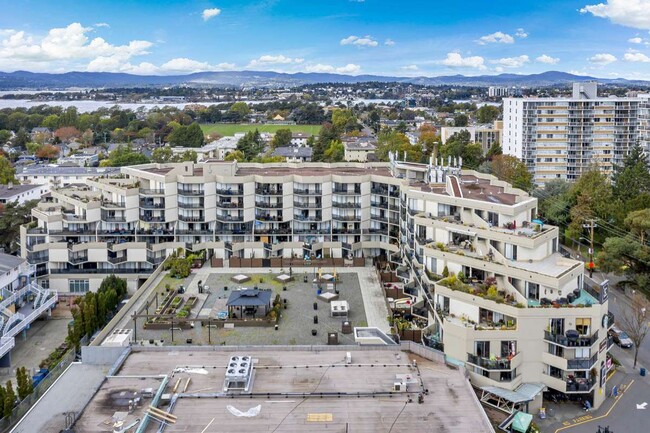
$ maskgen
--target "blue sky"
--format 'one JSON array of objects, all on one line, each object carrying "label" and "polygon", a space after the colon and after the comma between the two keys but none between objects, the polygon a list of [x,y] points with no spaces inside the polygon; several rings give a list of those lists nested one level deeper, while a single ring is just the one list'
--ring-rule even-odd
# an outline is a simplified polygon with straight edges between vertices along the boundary
[{"label": "blue sky", "polygon": [[19,0],[2,0],[0,19],[0,71],[11,71],[20,69],[40,72],[89,71],[126,72],[140,74],[172,74],[208,70],[270,70],[290,72],[334,72],[351,74],[414,75],[525,73],[559,70],[602,77],[650,78],[650,0],[337,0],[247,0],[237,1],[111,0]]}]

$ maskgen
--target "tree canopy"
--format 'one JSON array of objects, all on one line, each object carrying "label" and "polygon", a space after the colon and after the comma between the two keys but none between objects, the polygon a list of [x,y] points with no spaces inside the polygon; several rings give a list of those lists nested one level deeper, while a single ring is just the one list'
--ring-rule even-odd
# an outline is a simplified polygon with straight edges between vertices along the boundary
[{"label": "tree canopy", "polygon": [[188,126],[182,125],[177,126],[167,137],[169,142],[172,147],[203,147],[205,139],[203,132],[199,124],[195,122]]},{"label": "tree canopy", "polygon": [[133,165],[145,164],[150,162],[148,158],[140,152],[136,152],[130,145],[124,145],[116,147],[116,149],[110,152],[108,158],[100,162],[100,166],[106,166],[119,167]]}]

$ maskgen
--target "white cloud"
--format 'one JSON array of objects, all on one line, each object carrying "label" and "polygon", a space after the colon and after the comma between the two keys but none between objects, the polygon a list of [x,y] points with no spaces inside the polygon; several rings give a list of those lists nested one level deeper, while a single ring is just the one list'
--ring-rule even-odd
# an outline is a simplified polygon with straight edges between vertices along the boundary
[{"label": "white cloud", "polygon": [[413,64],[409,65],[408,65],[401,67],[402,70],[409,71],[418,71],[419,69],[417,65]]},{"label": "white cloud", "polygon": [[354,45],[362,47],[374,47],[378,46],[378,42],[370,36],[360,37],[352,35],[348,37],[341,40],[340,43],[342,45]]},{"label": "white cloud", "polygon": [[554,65],[559,63],[560,59],[549,56],[545,54],[542,55],[536,58],[536,61],[539,63]]},{"label": "white cloud", "polygon": [[384,43],[387,46],[393,46],[397,43],[391,39],[386,39]]},{"label": "white cloud", "polygon": [[231,70],[235,68],[235,65],[231,63],[221,63],[217,65],[211,65],[206,62],[202,62],[187,58],[174,58],[161,65],[160,69],[164,71],[185,72],[215,71],[218,70]]},{"label": "white cloud", "polygon": [[486,69],[484,58],[479,56],[462,57],[462,55],[458,53],[452,52],[453,53],[448,53],[446,58],[439,63],[449,67],[458,68],[470,68],[482,70]]},{"label": "white cloud", "polygon": [[315,64],[311,65],[308,65],[304,68],[305,72],[326,73],[352,74],[357,74],[361,69],[360,65],[352,64],[348,64],[344,66],[340,67],[335,67],[331,65],[323,64]]},{"label": "white cloud", "polygon": [[499,31],[482,37],[476,42],[482,45],[490,43],[500,43],[511,44],[515,42],[514,38],[510,35]]},{"label": "white cloud", "polygon": [[293,64],[299,64],[304,62],[304,58],[295,58],[287,57],[283,55],[264,55],[256,59],[250,61],[247,67],[248,68],[262,67],[270,65],[276,65],[280,64],[284,65]]},{"label": "white cloud", "polygon": [[515,36],[523,39],[528,37],[528,33],[522,28],[518,28],[516,31]]},{"label": "white cloud", "polygon": [[496,64],[502,67],[507,68],[519,68],[521,67],[530,61],[529,56],[525,55],[515,57],[503,58],[495,60],[491,60],[490,63]]},{"label": "white cloud", "polygon": [[210,8],[208,9],[204,9],[202,13],[202,17],[204,21],[207,21],[221,14],[221,10],[217,8]]},{"label": "white cloud", "polygon": [[639,29],[650,30],[650,0],[606,0],[606,2],[592,5],[587,5],[580,10],[581,13],[590,13],[596,17],[605,18],[616,24]]},{"label": "white cloud", "polygon": [[591,63],[604,66],[617,61],[617,59],[614,55],[607,53],[601,53],[595,55],[588,59]]},{"label": "white cloud", "polygon": [[638,52],[629,52],[624,55],[623,60],[627,62],[640,63],[650,63],[650,57],[642,53]]},{"label": "white cloud", "polygon": [[639,44],[643,43],[643,39],[639,37],[636,37],[628,39],[628,43]]},{"label": "white cloud", "polygon": [[99,28],[101,27],[110,28],[110,26],[109,24],[104,22],[99,22],[101,23],[96,23],[95,22],[94,27]]},{"label": "white cloud", "polygon": [[83,69],[87,60],[89,68],[97,68],[127,64],[130,59],[134,57],[149,54],[148,49],[153,46],[152,42],[141,40],[133,40],[123,45],[114,45],[99,37],[91,39],[86,35],[92,31],[94,27],[84,27],[79,23],[72,23],[66,27],[50,29],[45,36],[37,37],[22,31],[7,29],[0,32],[0,68],[13,70],[22,69],[41,71]]}]

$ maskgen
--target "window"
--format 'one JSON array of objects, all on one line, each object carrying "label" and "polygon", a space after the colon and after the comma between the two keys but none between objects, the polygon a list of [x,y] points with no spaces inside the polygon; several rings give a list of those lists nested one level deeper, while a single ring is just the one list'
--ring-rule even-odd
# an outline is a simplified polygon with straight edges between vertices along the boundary
[{"label": "window", "polygon": [[539,300],[540,290],[539,284],[535,283],[527,282],[527,288],[528,294],[527,299]]},{"label": "window", "polygon": [[590,348],[586,347],[588,348],[576,348],[575,351],[575,358],[584,359],[589,359],[591,356],[590,352]]},{"label": "window", "polygon": [[480,357],[490,357],[490,342],[488,341],[476,341],[475,344],[475,354]]},{"label": "window", "polygon": [[579,333],[581,335],[587,335],[590,333],[591,319],[589,318],[577,318],[576,321],[576,329]]},{"label": "window", "polygon": [[89,288],[89,280],[69,280],[69,291],[72,293],[83,293],[88,292]]}]

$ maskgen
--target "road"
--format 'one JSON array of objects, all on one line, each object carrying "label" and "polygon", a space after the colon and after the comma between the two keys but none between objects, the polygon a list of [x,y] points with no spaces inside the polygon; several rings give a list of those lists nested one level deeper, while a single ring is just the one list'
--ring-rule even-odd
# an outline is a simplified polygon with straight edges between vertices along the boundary
[{"label": "road", "polygon": [[[620,317],[621,311],[623,309],[630,305],[630,299],[622,292],[616,289],[611,289],[609,293],[609,311],[613,313],[615,317]],[[647,336],[639,348],[639,353],[637,362],[638,366],[643,366],[650,369],[650,336]],[[620,350],[612,351],[613,355],[618,358],[617,354],[623,353],[627,353],[630,359],[633,360],[634,353],[634,349],[619,349]]]}]

